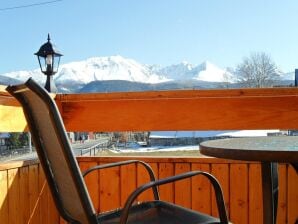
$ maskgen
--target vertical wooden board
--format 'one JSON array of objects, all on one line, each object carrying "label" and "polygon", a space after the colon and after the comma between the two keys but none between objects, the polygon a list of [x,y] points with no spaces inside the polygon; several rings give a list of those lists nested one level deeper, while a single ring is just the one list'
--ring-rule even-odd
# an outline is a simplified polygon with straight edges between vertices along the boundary
[{"label": "vertical wooden board", "polygon": [[40,210],[38,204],[39,190],[39,182],[38,184],[39,179],[38,175],[39,175],[38,165],[33,165],[29,166],[29,202],[30,214],[30,218],[29,223],[32,224],[38,224],[40,219],[39,218],[40,214]]},{"label": "vertical wooden board", "polygon": [[59,224],[59,218],[60,218],[54,202],[52,195],[48,186],[47,184],[46,189],[46,191],[48,199],[48,224]]},{"label": "vertical wooden board", "polygon": [[[176,181],[174,185],[175,187],[175,203],[188,208],[191,208],[191,179],[189,178],[187,179],[179,181]],[[190,164],[188,163],[176,163],[175,166],[175,174],[185,173],[186,172],[190,171]]]},{"label": "vertical wooden board", "polygon": [[[225,203],[228,214],[229,216],[230,212],[230,182],[229,165],[227,164],[212,164],[211,167],[211,174],[214,175],[219,182],[221,186],[224,196]],[[218,216],[218,209],[216,201],[215,194],[213,188],[212,189],[212,199],[211,203],[212,207],[212,213],[210,213],[214,216]]]},{"label": "vertical wooden board", "polygon": [[39,165],[39,193],[40,197],[39,199],[40,217],[40,223],[44,224],[48,224],[48,217],[47,219],[48,213],[48,197],[46,188],[47,184],[47,183],[44,172],[41,165]]},{"label": "vertical wooden board", "polygon": [[121,166],[120,169],[120,190],[121,188],[120,197],[120,201],[121,207],[123,207],[129,195],[136,189],[137,183],[137,177],[136,175],[137,171],[136,164],[128,164],[130,165]]},{"label": "vertical wooden board", "polygon": [[20,177],[20,181],[19,179],[20,185],[20,201],[19,214],[21,221],[20,223],[25,224],[27,224],[30,216],[30,209],[28,205],[29,193],[29,170],[28,166],[24,167],[21,167],[19,171]]},{"label": "vertical wooden board", "polygon": [[19,175],[18,168],[14,168],[16,169],[9,169],[8,172],[8,192],[9,212],[9,223],[12,224],[16,224],[20,223],[19,208],[20,200],[19,195],[20,197],[20,190]]},{"label": "vertical wooden board", "polygon": [[[208,214],[211,214],[211,189],[210,182],[206,177],[201,175],[196,175],[198,176],[193,177],[191,183],[192,181],[191,193],[192,205],[192,209]],[[210,165],[208,164],[203,164],[193,163],[191,169],[194,170],[201,171],[210,172]]]},{"label": "vertical wooden board", "polygon": [[4,171],[0,171],[0,217],[1,223],[8,223],[8,213],[9,215],[8,208],[8,175],[6,170]]},{"label": "vertical wooden board", "polygon": [[278,175],[279,181],[279,189],[278,202],[277,219],[277,223],[283,224],[281,223],[287,223],[287,165],[285,164],[280,164],[278,165],[278,169],[279,177]]},{"label": "vertical wooden board", "polygon": [[263,213],[262,186],[261,165],[259,164],[249,164],[249,215],[249,222],[250,224],[261,223],[263,222]]},{"label": "vertical wooden board", "polygon": [[105,169],[100,171],[100,212],[107,211],[120,207],[120,169],[119,167],[115,167],[113,168]]},{"label": "vertical wooden board", "polygon": [[[162,200],[170,202],[174,202],[174,183],[168,183],[170,184],[161,185],[159,188],[160,196]],[[172,163],[160,163],[159,166],[159,179],[175,175],[174,174],[174,164]]]},{"label": "vertical wooden board", "polygon": [[292,166],[289,166],[288,169],[288,223],[297,223],[298,219],[298,175],[297,173]]},{"label": "vertical wooden board", "polygon": [[[87,186],[88,191],[90,196],[93,203],[93,205],[96,211],[99,212],[99,180],[98,182],[99,176],[99,172],[100,171],[96,170],[86,175],[88,176],[84,177],[85,183]],[[95,162],[80,162],[79,167],[80,165],[81,170],[84,171],[94,166],[99,165]]]},{"label": "vertical wooden board", "polygon": [[231,164],[230,167],[230,216],[231,222],[244,224],[248,223],[248,169],[247,164]]},{"label": "vertical wooden board", "polygon": [[[149,182],[150,181],[150,177],[147,171],[143,166],[139,164],[137,167],[137,185],[140,186],[144,184]],[[153,198],[152,194],[152,190],[150,189],[149,189],[142,193],[141,193],[137,200],[140,201],[145,201],[152,200]],[[150,164],[149,164],[150,166],[152,165]],[[152,168],[153,170],[153,167]]]}]

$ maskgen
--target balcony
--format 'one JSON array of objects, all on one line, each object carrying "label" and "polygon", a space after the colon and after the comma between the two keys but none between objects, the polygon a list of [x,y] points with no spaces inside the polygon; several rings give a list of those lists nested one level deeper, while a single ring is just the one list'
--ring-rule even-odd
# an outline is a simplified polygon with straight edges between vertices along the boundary
[{"label": "balcony", "polygon": [[[203,90],[189,91],[172,91],[129,93],[90,94],[59,94],[54,96],[68,131],[119,131],[216,130],[271,129],[298,129],[298,88],[270,88],[266,89]],[[233,223],[262,223],[262,197],[260,164],[256,162],[236,161],[205,157],[188,158],[175,157],[167,158],[147,157],[137,158],[147,162],[152,166],[159,178],[191,170],[199,169],[210,172],[218,178],[223,188],[230,218]],[[56,224],[64,222],[59,216],[55,208],[41,168],[37,160],[31,160],[0,164],[0,223],[30,223],[34,224],[43,223]],[[134,165],[130,166],[99,171],[86,177],[86,183],[90,192],[95,208],[99,211],[107,211],[113,208],[121,207],[129,194],[135,187],[149,180],[142,168]],[[216,215],[215,199],[209,183],[200,176],[192,179],[160,187],[161,198],[201,211]],[[278,208],[278,224],[295,223],[298,217],[298,177],[293,168],[286,164],[280,164],[279,169],[280,186]],[[0,132],[26,131],[26,124],[21,109],[16,101],[0,87]],[[94,165],[130,159],[129,157],[79,157],[78,161],[82,170]],[[149,190],[140,196],[139,201],[153,197]]]}]

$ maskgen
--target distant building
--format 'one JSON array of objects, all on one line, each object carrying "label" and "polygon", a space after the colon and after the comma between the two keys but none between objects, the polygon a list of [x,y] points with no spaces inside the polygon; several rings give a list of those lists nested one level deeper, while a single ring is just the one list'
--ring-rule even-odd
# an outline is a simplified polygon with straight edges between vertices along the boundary
[{"label": "distant building", "polygon": [[235,137],[242,137],[263,136],[267,136],[274,133],[279,133],[279,130],[242,130],[238,131],[151,131],[149,138],[149,145],[154,146],[172,146],[193,145],[197,145],[201,142],[208,140],[224,138]]},{"label": "distant building", "polygon": [[0,133],[0,150],[7,149],[8,147],[8,140],[10,136],[10,134],[8,133]]}]

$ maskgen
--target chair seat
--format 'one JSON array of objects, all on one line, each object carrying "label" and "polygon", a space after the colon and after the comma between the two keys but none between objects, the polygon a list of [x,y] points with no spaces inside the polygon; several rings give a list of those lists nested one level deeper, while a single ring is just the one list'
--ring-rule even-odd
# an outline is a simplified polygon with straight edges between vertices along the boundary
[{"label": "chair seat", "polygon": [[[197,212],[169,203],[161,201],[150,201],[133,206],[130,210],[127,224],[134,224],[132,223],[143,224],[195,224],[206,223],[204,224],[220,223],[219,219],[212,217],[208,215]],[[119,224],[120,220],[121,210],[104,213],[99,215],[98,218],[99,223],[104,224]]]}]

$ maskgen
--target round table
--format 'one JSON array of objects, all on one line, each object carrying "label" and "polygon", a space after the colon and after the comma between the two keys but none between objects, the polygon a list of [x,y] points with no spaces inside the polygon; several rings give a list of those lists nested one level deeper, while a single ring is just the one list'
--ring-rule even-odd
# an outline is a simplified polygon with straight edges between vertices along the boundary
[{"label": "round table", "polygon": [[298,136],[273,136],[271,137],[255,137],[233,138],[222,139],[206,141],[200,144],[200,152],[204,155],[228,159],[248,161],[260,161],[262,168],[263,205],[264,214],[263,223],[276,223],[277,204],[278,196],[278,181],[277,162],[291,163],[298,173]]}]

